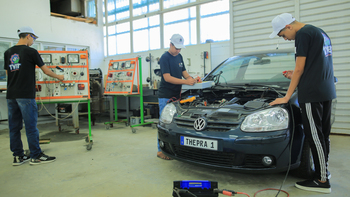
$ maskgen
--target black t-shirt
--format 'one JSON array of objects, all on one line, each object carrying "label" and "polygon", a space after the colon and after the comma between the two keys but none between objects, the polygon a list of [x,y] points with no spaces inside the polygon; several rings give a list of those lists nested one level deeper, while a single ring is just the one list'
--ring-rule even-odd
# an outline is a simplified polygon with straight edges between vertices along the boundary
[{"label": "black t-shirt", "polygon": [[174,84],[169,83],[164,80],[163,74],[168,73],[173,77],[177,78],[182,79],[182,72],[186,70],[185,66],[183,62],[183,59],[181,53],[176,56],[171,55],[168,51],[162,55],[160,59],[161,79],[160,86],[158,90],[158,97],[161,98],[170,98],[174,97],[179,98],[180,96],[182,85]]},{"label": "black t-shirt", "polygon": [[295,39],[296,57],[301,56],[306,57],[306,61],[303,74],[300,79],[298,86],[298,95],[299,103],[319,102],[331,100],[336,98],[336,94],[334,82],[333,64],[332,57],[332,48],[331,41],[327,34],[321,29],[311,25],[306,25],[298,31],[297,31]]},{"label": "black t-shirt", "polygon": [[36,94],[35,86],[36,82],[35,77],[35,65],[42,67],[44,64],[37,50],[36,50],[25,45],[17,45],[8,49],[4,54],[4,69],[7,70],[8,75],[7,86],[7,94],[6,99],[25,98],[35,98],[35,92]]}]

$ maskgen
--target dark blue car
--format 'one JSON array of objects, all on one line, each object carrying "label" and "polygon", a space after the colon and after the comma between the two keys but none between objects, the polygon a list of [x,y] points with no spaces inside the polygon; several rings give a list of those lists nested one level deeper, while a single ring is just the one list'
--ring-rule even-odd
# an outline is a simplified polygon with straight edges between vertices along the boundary
[{"label": "dark blue car", "polygon": [[[295,59],[294,52],[290,50],[277,50],[268,52],[249,54],[228,58],[214,69],[203,79],[203,83],[190,87],[182,86],[189,89],[182,93],[182,102],[177,101],[167,104],[161,115],[158,127],[158,139],[163,153],[171,158],[182,161],[212,167],[247,172],[277,172],[286,171],[289,167],[303,177],[310,176],[313,171],[313,164],[312,155],[308,143],[304,141],[303,128],[297,96],[297,90],[287,104],[270,106],[269,103],[279,97],[283,97],[287,91],[290,81],[283,76],[282,72],[286,70],[293,70],[295,66]],[[186,103],[186,99],[191,100]]]}]

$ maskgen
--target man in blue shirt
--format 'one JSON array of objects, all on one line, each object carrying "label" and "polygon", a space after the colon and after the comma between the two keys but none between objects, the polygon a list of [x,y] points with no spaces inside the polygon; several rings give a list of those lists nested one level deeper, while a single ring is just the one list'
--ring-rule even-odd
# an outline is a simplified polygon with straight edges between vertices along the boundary
[{"label": "man in blue shirt", "polygon": [[[179,34],[175,34],[170,38],[170,46],[169,50],[162,55],[160,59],[161,79],[160,86],[158,90],[159,114],[160,114],[167,103],[170,99],[175,100],[173,101],[180,99],[181,95],[181,89],[183,84],[190,85],[194,85],[197,81],[191,77],[186,70],[183,60],[182,56],[180,52],[182,48],[185,48],[184,41],[183,37]],[[161,151],[159,145],[159,141],[157,140],[158,145],[158,149],[157,156],[162,159],[169,160],[170,158],[164,155]]]}]

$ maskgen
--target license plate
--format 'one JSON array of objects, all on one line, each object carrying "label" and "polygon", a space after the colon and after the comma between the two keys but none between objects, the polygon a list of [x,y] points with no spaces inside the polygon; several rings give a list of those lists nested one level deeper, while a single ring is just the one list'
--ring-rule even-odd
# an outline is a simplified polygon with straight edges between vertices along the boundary
[{"label": "license plate", "polygon": [[212,140],[200,138],[188,137],[184,136],[180,136],[180,145],[192,147],[204,149],[213,150],[217,150],[218,148],[218,144],[217,140]]}]

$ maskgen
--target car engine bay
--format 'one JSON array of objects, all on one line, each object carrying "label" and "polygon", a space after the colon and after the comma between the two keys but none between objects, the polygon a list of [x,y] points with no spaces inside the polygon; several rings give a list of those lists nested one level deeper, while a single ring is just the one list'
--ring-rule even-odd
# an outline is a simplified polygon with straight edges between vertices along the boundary
[{"label": "car engine bay", "polygon": [[197,107],[218,108],[222,107],[229,108],[235,108],[256,109],[263,107],[268,106],[270,102],[271,102],[277,98],[283,96],[281,93],[274,90],[269,89],[259,90],[243,90],[243,88],[238,90],[207,89],[201,90],[191,90],[187,91],[182,94],[182,98],[191,98],[195,97],[192,102],[188,101],[189,102],[183,101],[181,106],[183,109]]}]

